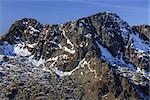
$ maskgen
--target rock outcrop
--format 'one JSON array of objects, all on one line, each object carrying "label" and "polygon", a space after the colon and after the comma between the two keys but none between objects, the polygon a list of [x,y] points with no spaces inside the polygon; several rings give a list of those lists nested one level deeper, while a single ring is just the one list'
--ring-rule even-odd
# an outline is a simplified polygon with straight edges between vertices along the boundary
[{"label": "rock outcrop", "polygon": [[[141,38],[142,38],[146,40],[150,40],[150,26],[148,25],[139,25],[137,26],[133,26],[133,30],[135,30],[137,32],[142,33],[140,34]],[[143,34],[144,34],[144,35],[143,36]]]}]

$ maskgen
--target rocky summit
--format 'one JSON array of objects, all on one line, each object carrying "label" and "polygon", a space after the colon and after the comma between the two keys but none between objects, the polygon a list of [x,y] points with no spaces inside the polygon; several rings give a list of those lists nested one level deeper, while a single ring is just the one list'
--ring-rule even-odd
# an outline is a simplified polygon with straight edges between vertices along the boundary
[{"label": "rocky summit", "polygon": [[108,12],[103,12],[94,15],[79,19],[80,20],[71,21],[61,24],[44,25],[34,19],[30,18],[24,18],[24,19],[15,21],[8,31],[5,35],[0,37],[0,99],[3,100],[69,100],[149,100],[150,74],[150,26],[146,25],[132,26],[132,27],[125,21],[120,18],[117,14]]}]

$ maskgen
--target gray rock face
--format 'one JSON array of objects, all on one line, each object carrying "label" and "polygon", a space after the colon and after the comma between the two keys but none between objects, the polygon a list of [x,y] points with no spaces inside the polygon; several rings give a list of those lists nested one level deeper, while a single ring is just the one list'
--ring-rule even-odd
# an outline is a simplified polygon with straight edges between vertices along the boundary
[{"label": "gray rock face", "polygon": [[1,59],[0,78],[1,76],[0,93],[1,93],[0,98],[5,99],[7,98],[12,99],[40,99],[57,100],[68,99],[79,100],[77,99],[86,100],[107,100],[111,99],[113,100],[118,99],[120,100],[125,99],[129,100],[138,99],[145,99],[145,100],[149,98],[149,91],[148,93],[150,75],[149,77],[150,53],[150,43],[148,38],[146,34],[150,31],[145,26],[146,30],[140,31],[135,27],[130,27],[127,22],[120,19],[120,17],[113,13],[104,12],[80,19],[76,21],[71,21],[63,24],[47,25],[43,25],[37,21],[33,19],[24,18],[24,19],[16,21],[11,27],[8,33],[0,38],[0,49]]}]

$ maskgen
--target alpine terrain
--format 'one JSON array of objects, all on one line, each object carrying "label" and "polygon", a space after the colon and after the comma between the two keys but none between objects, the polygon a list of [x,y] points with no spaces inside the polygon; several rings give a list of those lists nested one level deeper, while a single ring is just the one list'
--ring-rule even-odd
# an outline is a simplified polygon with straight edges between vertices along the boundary
[{"label": "alpine terrain", "polygon": [[20,20],[15,21],[6,34],[0,37],[0,100],[70,100],[148,100],[150,96],[149,97],[150,79],[150,26],[146,25],[133,26],[129,26],[127,22],[121,19],[117,14],[108,12],[103,12],[91,16],[79,19],[80,20],[71,21],[61,24],[44,25],[34,19],[30,18],[24,18]]}]

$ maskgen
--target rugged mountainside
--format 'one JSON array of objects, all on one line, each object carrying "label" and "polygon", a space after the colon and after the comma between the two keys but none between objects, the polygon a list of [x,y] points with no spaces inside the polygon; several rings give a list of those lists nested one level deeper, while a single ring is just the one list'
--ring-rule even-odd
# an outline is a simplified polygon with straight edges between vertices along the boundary
[{"label": "rugged mountainside", "polygon": [[136,99],[148,100],[149,96],[149,85],[150,76],[149,72],[150,64],[150,42],[149,38],[150,26],[138,26],[130,27],[127,22],[120,19],[120,17],[113,13],[105,12],[103,13],[99,13],[88,17],[82,18],[76,21],[71,21],[63,24],[47,25],[43,25],[37,21],[33,19],[29,18],[25,18],[21,20],[16,21],[11,27],[8,33],[0,38],[0,98],[5,99],[30,99],[67,100],[110,100],[114,100],[116,99],[121,100],[125,99],[130,100],[138,100]]},{"label": "rugged mountainside", "polygon": [[[150,27],[147,25],[139,25],[137,26],[133,26],[133,30],[137,31],[135,32],[140,32],[142,34],[140,34],[143,39],[148,40],[146,39],[150,40]],[[145,35],[142,35],[143,34]],[[145,38],[145,36],[146,36],[146,37]]]}]

